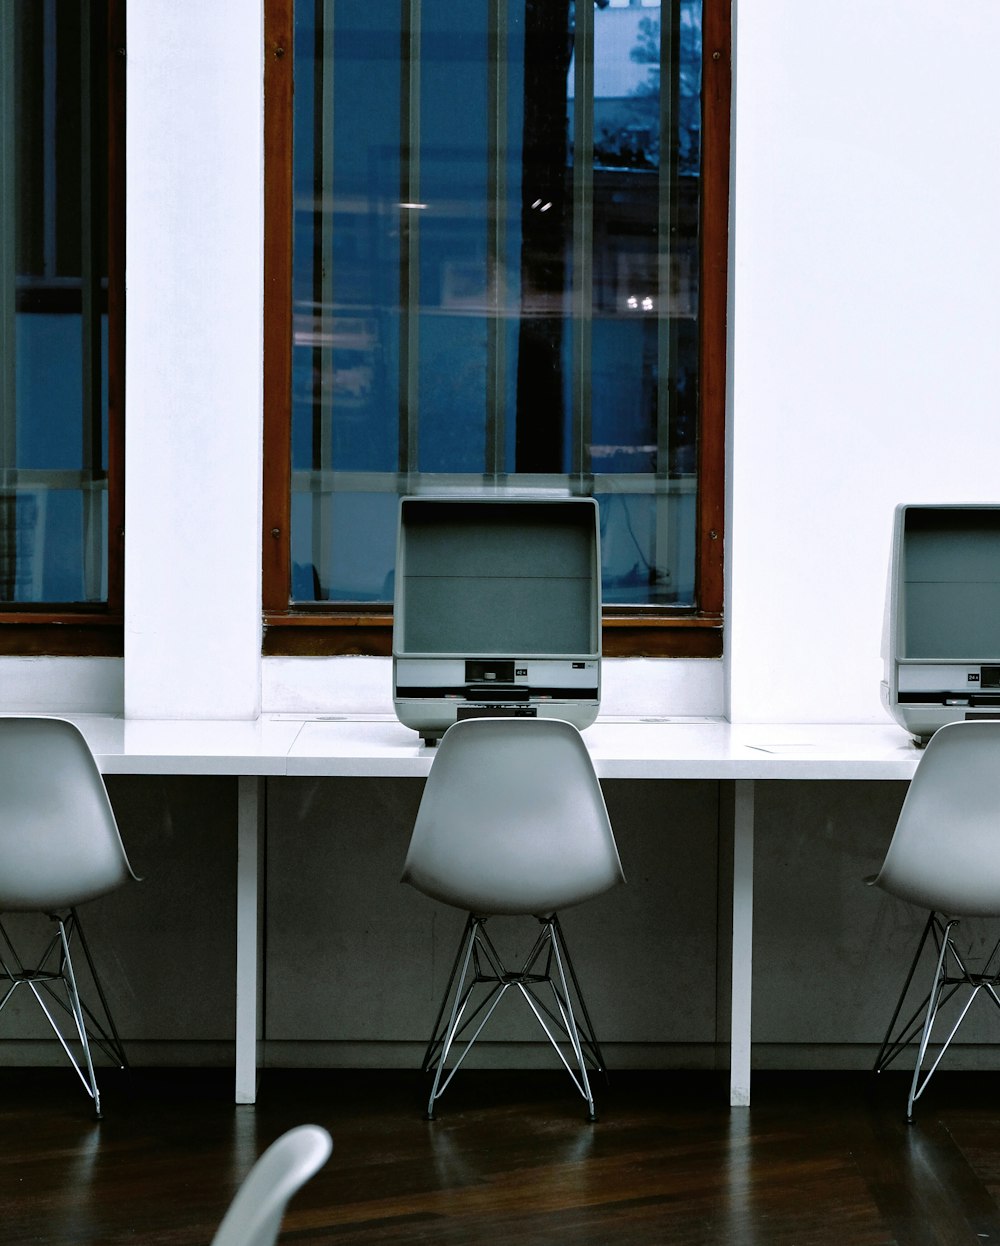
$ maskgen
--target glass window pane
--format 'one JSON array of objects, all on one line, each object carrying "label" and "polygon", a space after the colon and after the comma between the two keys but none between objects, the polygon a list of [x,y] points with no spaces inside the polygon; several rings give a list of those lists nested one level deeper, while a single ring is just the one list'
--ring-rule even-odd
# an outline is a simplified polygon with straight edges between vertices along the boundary
[{"label": "glass window pane", "polygon": [[106,7],[96,0],[86,9],[72,0],[10,0],[0,10],[0,354],[0,603],[97,602],[107,600],[107,72],[104,60]]},{"label": "glass window pane", "polygon": [[296,5],[292,540],[294,601],[390,601],[395,502],[400,493],[449,489],[542,488],[598,496],[602,506],[605,601],[626,605],[693,606],[695,601],[698,404],[698,294],[701,0],[624,0],[601,5],[563,0],[412,0],[374,6],[366,0],[302,0]]},{"label": "glass window pane", "polygon": [[420,134],[419,199],[423,207],[411,210],[411,243],[418,241],[417,335],[420,353],[417,368],[417,465],[420,471],[482,473],[485,469],[484,437],[488,336],[487,245],[489,218],[488,66],[488,0],[423,4],[418,105]]}]

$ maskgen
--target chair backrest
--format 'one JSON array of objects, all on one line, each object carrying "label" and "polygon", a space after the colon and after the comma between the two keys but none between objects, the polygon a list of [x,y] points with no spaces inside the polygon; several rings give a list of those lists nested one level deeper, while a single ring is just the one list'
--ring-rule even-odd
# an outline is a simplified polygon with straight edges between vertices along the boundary
[{"label": "chair backrest", "polygon": [[476,718],[459,721],[445,732],[424,788],[402,878],[429,896],[481,915],[506,914],[546,915],[604,892],[624,878],[603,796],[588,752],[577,727],[561,720],[534,718]]},{"label": "chair backrest", "polygon": [[289,1130],[268,1147],[251,1168],[234,1197],[212,1241],[211,1246],[272,1246],[276,1242],[288,1201],[325,1163],[332,1152],[333,1142],[327,1130],[315,1125],[302,1125]]},{"label": "chair backrest", "polygon": [[108,892],[133,876],[101,775],[84,737],[72,723],[54,718],[0,717],[0,911],[60,910]]},{"label": "chair backrest", "polygon": [[1000,916],[1000,721],[979,720],[950,723],[937,731],[926,746],[908,790],[882,869],[874,882],[887,891],[920,906],[950,916]]}]

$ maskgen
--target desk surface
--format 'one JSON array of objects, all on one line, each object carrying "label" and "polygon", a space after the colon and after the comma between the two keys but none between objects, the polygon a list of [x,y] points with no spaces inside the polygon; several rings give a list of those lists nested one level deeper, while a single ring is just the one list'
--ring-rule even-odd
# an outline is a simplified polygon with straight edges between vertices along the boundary
[{"label": "desk surface", "polygon": [[[436,753],[392,716],[344,718],[282,714],[265,715],[254,721],[134,720],[118,716],[66,714],[81,728],[104,774],[150,774],[296,776],[417,777],[426,776]],[[895,725],[732,724],[711,719],[607,719],[600,719],[582,733],[600,777],[612,779],[837,779],[910,780],[921,754],[908,735]]]}]

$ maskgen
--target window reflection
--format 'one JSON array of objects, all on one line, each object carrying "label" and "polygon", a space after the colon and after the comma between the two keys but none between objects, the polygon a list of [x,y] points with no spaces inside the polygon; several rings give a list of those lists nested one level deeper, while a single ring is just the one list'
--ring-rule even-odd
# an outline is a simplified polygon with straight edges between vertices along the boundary
[{"label": "window reflection", "polygon": [[329,0],[296,7],[292,596],[297,601],[390,601],[397,496],[404,492],[450,488],[543,488],[597,496],[601,502],[605,602],[635,605],[694,605],[697,447],[701,0],[657,4],[632,0],[404,0],[400,6]]},{"label": "window reflection", "polygon": [[0,7],[0,72],[5,104],[0,111],[0,406],[0,602],[9,603],[105,601],[107,595],[107,317],[106,313],[107,199],[107,135],[106,6],[96,0],[84,7],[74,0],[10,0]]}]

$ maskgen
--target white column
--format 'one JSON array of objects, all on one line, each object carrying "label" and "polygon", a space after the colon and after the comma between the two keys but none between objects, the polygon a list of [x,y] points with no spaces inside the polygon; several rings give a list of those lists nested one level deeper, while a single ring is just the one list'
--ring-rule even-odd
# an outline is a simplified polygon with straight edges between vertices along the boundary
[{"label": "white column", "polygon": [[125,712],[134,717],[253,718],[260,711],[263,212],[262,0],[128,0],[126,252],[126,413]]}]

